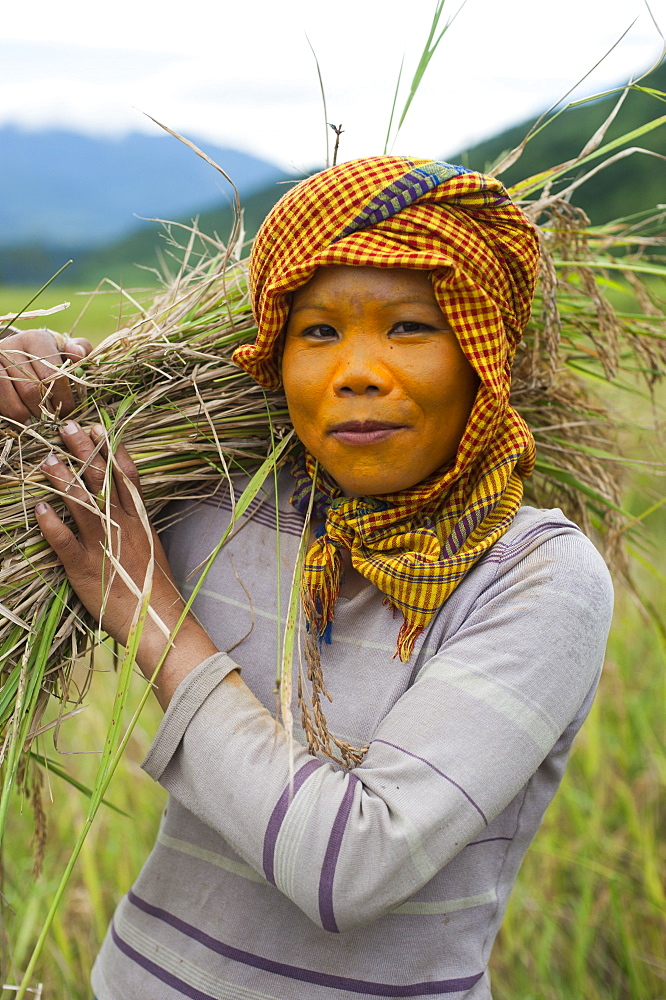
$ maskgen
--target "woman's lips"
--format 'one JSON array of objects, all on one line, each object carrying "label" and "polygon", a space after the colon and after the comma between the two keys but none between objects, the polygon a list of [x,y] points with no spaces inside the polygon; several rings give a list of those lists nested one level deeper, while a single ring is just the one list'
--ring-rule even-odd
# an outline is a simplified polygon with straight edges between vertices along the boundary
[{"label": "woman's lips", "polygon": [[404,425],[374,421],[352,421],[336,425],[330,429],[329,434],[342,443],[354,445],[364,445],[375,444],[386,440],[405,427]]}]

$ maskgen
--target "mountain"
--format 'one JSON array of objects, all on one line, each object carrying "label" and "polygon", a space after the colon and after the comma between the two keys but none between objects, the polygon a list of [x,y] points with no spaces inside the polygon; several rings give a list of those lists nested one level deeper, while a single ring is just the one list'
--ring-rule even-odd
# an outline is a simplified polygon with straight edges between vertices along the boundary
[{"label": "mountain", "polygon": [[[166,227],[146,224],[142,230],[106,247],[74,255],[74,264],[68,269],[67,280],[92,287],[105,277],[112,277],[119,285],[134,286],[150,283],[150,276],[139,268],[164,267],[159,258],[173,270],[180,255],[167,238]],[[294,181],[293,177],[283,178],[242,199],[244,241],[251,241],[271,208]],[[197,220],[199,230],[205,234],[216,236],[227,245],[234,222],[233,206],[223,203],[214,208],[198,213]],[[190,234],[176,225],[170,229],[177,243],[184,244]],[[191,216],[180,220],[185,226],[190,224]],[[64,262],[61,258],[52,269],[51,274]],[[3,275],[2,258],[0,254],[0,279]]]},{"label": "mountain", "polygon": [[[69,247],[45,246],[37,242],[15,247],[0,247],[0,283],[7,285],[25,285],[37,289],[69,260],[73,262],[61,279],[65,284],[94,289],[103,278],[109,278],[125,288],[157,284],[156,277],[142,269],[149,268],[163,269],[163,261],[172,271],[176,265],[173,259],[180,256],[167,239],[165,227],[159,224],[143,222],[140,227],[119,240],[102,247]],[[294,184],[294,178],[284,176],[272,184],[242,198],[243,220],[246,240],[253,238],[263,219],[286,189],[284,184]],[[227,242],[233,225],[233,208],[226,200],[214,208],[197,214],[199,227],[202,233],[219,236],[221,242]],[[173,237],[182,244],[187,241],[188,233],[176,225],[172,227]],[[191,223],[194,213],[179,219],[186,226]]]},{"label": "mountain", "polygon": [[[0,130],[0,247],[30,244],[63,249],[105,245],[145,226],[136,217],[176,219],[221,202],[232,200],[232,189],[226,180],[185,145],[169,135],[130,134],[122,138],[97,138],[68,131],[54,130],[28,132],[9,125]],[[283,174],[278,166],[240,151],[196,143],[233,178],[243,197],[270,184]]]},{"label": "mountain", "polygon": [[[71,256],[75,260],[64,281],[92,288],[105,276],[127,287],[148,284],[152,278],[135,266],[157,267],[161,254],[168,264],[172,250],[164,239],[162,227],[145,223],[121,239],[98,248],[45,247],[39,244],[0,250],[0,280],[37,288]],[[666,203],[666,171],[663,159],[644,154],[636,154],[621,159],[602,171],[575,192],[575,203],[587,212],[593,223],[603,223]],[[553,120],[526,148],[518,163],[501,176],[508,185],[573,157],[582,149],[613,108],[616,96],[573,108]],[[459,151],[445,158],[483,171],[490,168],[507,151],[519,144],[532,126],[531,120],[506,131],[465,151]],[[608,131],[605,142],[631,131],[666,112],[666,106],[646,92],[631,91]],[[246,239],[252,238],[264,217],[294,178],[282,176],[276,171],[268,184],[242,197]],[[217,198],[217,206],[209,208],[202,199],[196,212],[186,209],[181,213],[160,213],[162,218],[179,218],[186,223],[197,213],[202,233],[217,233],[225,241],[232,226],[232,212],[228,199]],[[666,125],[633,142],[666,158]],[[666,91],[666,62],[640,85],[662,92]],[[570,174],[571,178],[596,165],[600,160]],[[189,150],[185,151],[194,161],[200,162]]]},{"label": "mountain", "polygon": [[[662,158],[644,153],[636,153],[618,160],[597,174],[576,191],[572,200],[587,212],[593,224],[600,224],[635,213],[651,210],[666,200],[666,123],[629,144],[658,153]],[[572,158],[580,152],[609,115],[618,98],[614,95],[569,109],[554,120],[528,143],[516,165],[501,174],[502,181],[508,186]],[[665,114],[664,93],[666,89],[666,62],[662,62],[639,86],[660,92],[660,97],[653,96],[646,91],[631,90],[605,135],[605,144]],[[451,162],[460,163],[480,171],[487,171],[508,152],[520,144],[535,123],[529,121],[501,133],[465,151],[459,151],[450,157]],[[568,181],[582,175],[608,157],[603,157],[569,174]]]}]

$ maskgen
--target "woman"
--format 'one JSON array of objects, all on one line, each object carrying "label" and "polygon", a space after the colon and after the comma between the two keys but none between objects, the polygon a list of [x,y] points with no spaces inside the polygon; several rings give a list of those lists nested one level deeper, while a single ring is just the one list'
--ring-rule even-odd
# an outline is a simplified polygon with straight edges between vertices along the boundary
[{"label": "woman", "polygon": [[[538,266],[538,236],[497,180],[446,164],[379,156],[334,167],[296,186],[271,212],[254,243],[251,282],[259,333],[254,345],[238,349],[235,360],[266,388],[284,387],[292,421],[305,450],[294,470],[282,470],[277,503],[268,489],[221,552],[156,679],[156,694],[166,713],[143,767],[171,793],[154,851],[115,916],[91,978],[98,1000],[201,998],[491,997],[487,962],[521,859],[560,780],[571,743],[589,709],[601,668],[612,603],[608,573],[591,543],[561,513],[521,507],[522,480],[534,466],[534,444],[527,425],[509,405],[510,365],[529,312]],[[185,509],[162,541],[147,538],[134,505],[136,472],[122,447],[118,452],[113,501],[125,571],[140,583],[155,553],[152,607],[173,628],[201,563],[229,521],[229,496]],[[104,566],[93,499],[105,471],[101,456],[85,472],[86,491],[54,455],[43,466],[53,485],[67,493],[78,537],[43,502],[35,509],[39,524],[89,611],[100,616]],[[312,689],[302,691],[303,728],[294,744],[273,718],[276,648],[305,511],[313,502],[315,527],[304,572],[302,658]],[[135,611],[135,600],[116,578],[105,606],[103,627],[122,643]],[[103,432],[67,421],[62,438],[76,459],[86,460]],[[166,641],[152,622],[142,637],[138,665],[151,678]],[[321,695],[333,698],[322,714]]]}]

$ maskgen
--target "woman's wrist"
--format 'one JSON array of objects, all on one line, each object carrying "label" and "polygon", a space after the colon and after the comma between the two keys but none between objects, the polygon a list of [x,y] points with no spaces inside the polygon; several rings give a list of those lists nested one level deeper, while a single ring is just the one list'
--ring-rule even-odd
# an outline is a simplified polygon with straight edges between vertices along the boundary
[{"label": "woman's wrist", "polygon": [[187,615],[173,639],[169,641],[153,622],[146,623],[137,654],[137,663],[147,680],[151,680],[160,661],[164,657],[158,672],[153,681],[155,695],[162,708],[166,710],[173,694],[180,683],[203,661],[219,651],[208,634],[192,615]]}]

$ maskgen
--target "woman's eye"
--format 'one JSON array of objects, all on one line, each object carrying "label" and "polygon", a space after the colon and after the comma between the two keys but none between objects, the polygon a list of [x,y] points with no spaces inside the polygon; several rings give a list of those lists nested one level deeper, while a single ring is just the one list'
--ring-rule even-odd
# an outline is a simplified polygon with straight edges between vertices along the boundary
[{"label": "woman's eye", "polygon": [[337,338],[337,332],[333,327],[323,324],[306,328],[303,332],[301,336],[316,340],[327,340]]},{"label": "woman's eye", "polygon": [[403,334],[426,332],[431,330],[434,328],[427,324],[416,321],[403,321],[396,324],[391,328],[391,333]]}]

